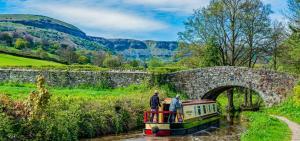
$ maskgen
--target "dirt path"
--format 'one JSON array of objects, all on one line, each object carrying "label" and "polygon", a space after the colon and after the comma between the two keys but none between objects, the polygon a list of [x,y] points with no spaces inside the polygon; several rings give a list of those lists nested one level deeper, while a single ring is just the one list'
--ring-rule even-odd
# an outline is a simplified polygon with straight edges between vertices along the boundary
[{"label": "dirt path", "polygon": [[291,130],[292,132],[292,141],[300,141],[300,125],[287,119],[288,118],[277,116],[273,116],[281,120],[287,124]]}]

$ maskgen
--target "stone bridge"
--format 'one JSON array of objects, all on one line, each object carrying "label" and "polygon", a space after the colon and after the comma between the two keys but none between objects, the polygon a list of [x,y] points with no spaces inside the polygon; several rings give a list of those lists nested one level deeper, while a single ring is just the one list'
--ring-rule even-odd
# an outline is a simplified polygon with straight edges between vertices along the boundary
[{"label": "stone bridge", "polygon": [[183,71],[172,73],[167,75],[165,81],[173,85],[176,90],[186,93],[190,98],[213,99],[215,100],[221,93],[228,89],[235,87],[242,87],[251,89],[255,91],[260,95],[267,105],[271,106],[272,105],[281,102],[293,88],[297,82],[297,77],[283,73],[276,72],[268,70],[258,69],[251,69],[244,67],[233,67],[227,66],[225,67],[217,67],[198,69],[193,70]]}]

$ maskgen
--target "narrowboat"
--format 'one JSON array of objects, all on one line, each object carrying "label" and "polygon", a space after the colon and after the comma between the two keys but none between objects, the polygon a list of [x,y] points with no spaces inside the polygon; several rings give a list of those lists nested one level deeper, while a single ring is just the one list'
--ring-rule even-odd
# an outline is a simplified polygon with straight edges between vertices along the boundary
[{"label": "narrowboat", "polygon": [[[163,136],[178,135],[182,135],[194,133],[198,131],[206,129],[212,126],[219,126],[220,115],[219,115],[216,102],[211,100],[188,100],[182,101],[181,108],[175,112],[170,112],[169,107],[171,102],[171,98],[167,98],[161,102],[161,106],[158,111],[144,111],[144,122],[145,124],[144,135],[151,136]],[[175,115],[175,121],[170,121],[170,117],[171,113]],[[151,114],[155,114],[151,122],[150,119]]]}]

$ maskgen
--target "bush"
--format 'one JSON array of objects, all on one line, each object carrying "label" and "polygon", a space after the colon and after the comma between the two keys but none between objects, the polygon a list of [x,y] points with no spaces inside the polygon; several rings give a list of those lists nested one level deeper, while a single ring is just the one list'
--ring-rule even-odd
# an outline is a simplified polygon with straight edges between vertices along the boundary
[{"label": "bush", "polygon": [[6,116],[5,114],[0,112],[0,140],[10,140],[14,139],[15,135],[14,131],[13,130],[13,121]]}]

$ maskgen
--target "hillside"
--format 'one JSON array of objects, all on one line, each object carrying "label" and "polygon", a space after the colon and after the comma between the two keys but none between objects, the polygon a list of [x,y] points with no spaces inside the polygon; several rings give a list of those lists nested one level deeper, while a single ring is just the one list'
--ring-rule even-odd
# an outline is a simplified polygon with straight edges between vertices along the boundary
[{"label": "hillside", "polygon": [[40,60],[27,58],[14,56],[0,53],[0,66],[60,66],[63,65],[55,62]]},{"label": "hillside", "polygon": [[107,39],[103,37],[95,37],[89,36],[78,28],[72,25],[59,20],[58,20],[44,16],[35,15],[19,14],[0,14],[0,33],[8,33],[15,37],[21,36],[25,36],[31,38],[35,42],[52,42],[67,45],[74,47],[79,50],[104,51],[108,51],[114,54],[119,54],[128,59],[135,59],[146,60],[152,57],[156,57],[160,58],[164,60],[170,60],[174,54],[177,47],[177,42],[159,41],[144,41],[129,39]]}]

